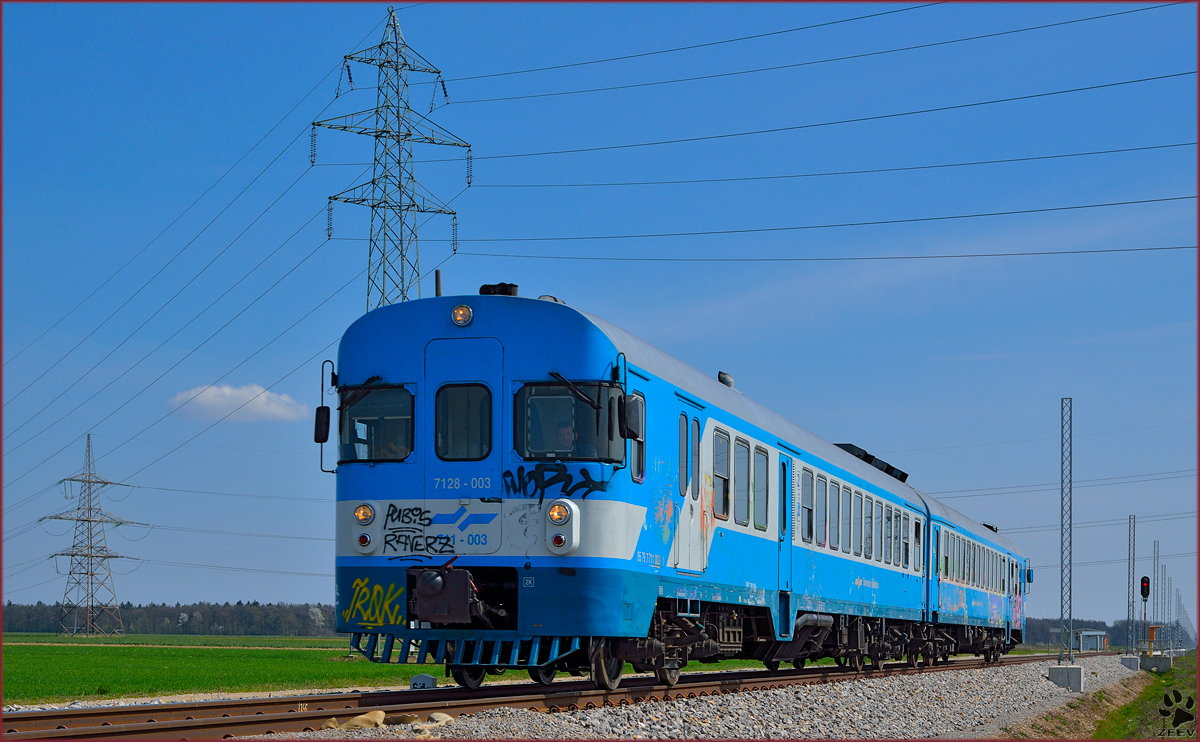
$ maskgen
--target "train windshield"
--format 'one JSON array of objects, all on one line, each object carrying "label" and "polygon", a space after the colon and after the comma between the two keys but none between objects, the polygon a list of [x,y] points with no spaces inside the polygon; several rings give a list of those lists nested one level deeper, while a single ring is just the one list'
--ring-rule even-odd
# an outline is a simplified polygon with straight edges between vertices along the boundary
[{"label": "train windshield", "polygon": [[339,462],[370,461],[402,461],[408,457],[413,447],[413,396],[408,390],[401,387],[387,388],[346,388],[342,390],[342,403],[340,409],[340,435]]},{"label": "train windshield", "polygon": [[620,386],[591,382],[572,382],[579,395],[566,385],[550,383],[528,384],[521,388],[515,397],[514,440],[518,454],[527,459],[580,460],[620,463],[624,460],[625,442],[619,433],[617,422],[617,401],[622,392]]}]

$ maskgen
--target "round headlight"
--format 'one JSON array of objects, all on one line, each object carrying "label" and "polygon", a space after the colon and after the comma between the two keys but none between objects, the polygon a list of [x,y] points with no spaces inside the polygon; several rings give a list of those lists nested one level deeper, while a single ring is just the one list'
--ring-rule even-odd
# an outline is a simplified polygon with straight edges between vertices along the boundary
[{"label": "round headlight", "polygon": [[563,503],[558,503],[551,506],[548,512],[548,517],[551,522],[556,525],[561,525],[567,522],[570,516],[570,511]]},{"label": "round headlight", "polygon": [[562,547],[566,544],[566,539],[564,535],[560,533],[555,533],[552,538],[552,542],[555,547]]},{"label": "round headlight", "polygon": [[374,515],[373,508],[367,504],[361,504],[354,509],[354,519],[361,525],[368,525],[373,521]]},{"label": "round headlight", "polygon": [[358,536],[358,543],[361,547],[365,548],[370,545],[371,541],[369,534],[363,533]]},{"label": "round headlight", "polygon": [[471,308],[465,305],[458,305],[452,311],[452,319],[457,326],[468,326],[472,320],[473,314]]}]

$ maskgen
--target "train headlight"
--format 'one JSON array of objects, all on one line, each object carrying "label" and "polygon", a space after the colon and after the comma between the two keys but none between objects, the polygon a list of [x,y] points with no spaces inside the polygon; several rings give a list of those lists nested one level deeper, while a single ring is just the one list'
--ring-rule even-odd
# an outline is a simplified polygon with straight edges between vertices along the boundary
[{"label": "train headlight", "polygon": [[471,308],[465,305],[457,305],[452,311],[452,319],[457,326],[465,327],[471,323],[473,316]]},{"label": "train headlight", "polygon": [[364,503],[357,506],[353,512],[354,518],[359,524],[364,526],[370,524],[374,518],[374,509],[369,505]]},{"label": "train headlight", "polygon": [[548,512],[548,517],[551,523],[558,525],[563,525],[570,519],[570,511],[563,503],[558,503],[551,506]]}]

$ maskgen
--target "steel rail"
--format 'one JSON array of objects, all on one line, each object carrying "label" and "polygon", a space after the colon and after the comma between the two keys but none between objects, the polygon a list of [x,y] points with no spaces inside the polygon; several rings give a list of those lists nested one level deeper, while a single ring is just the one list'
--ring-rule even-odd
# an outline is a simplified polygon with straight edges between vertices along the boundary
[{"label": "steel rail", "polygon": [[[567,681],[544,686],[528,683],[496,684],[474,691],[453,687],[424,690],[375,691],[210,701],[13,712],[3,716],[3,739],[134,738],[181,739],[216,739],[255,734],[296,732],[317,729],[331,717],[343,722],[369,710],[381,710],[388,714],[410,713],[426,719],[431,712],[442,712],[454,716],[507,706],[547,712],[568,711],[720,695],[896,675],[990,667],[979,658],[963,658],[925,668],[912,668],[896,662],[878,671],[855,672],[846,668],[823,666],[775,671],[751,670],[685,673],[673,688],[655,685],[653,677],[626,677],[619,688],[611,692],[597,690],[590,681]],[[1003,658],[1001,666],[1053,660],[1054,655],[1021,655]]]}]

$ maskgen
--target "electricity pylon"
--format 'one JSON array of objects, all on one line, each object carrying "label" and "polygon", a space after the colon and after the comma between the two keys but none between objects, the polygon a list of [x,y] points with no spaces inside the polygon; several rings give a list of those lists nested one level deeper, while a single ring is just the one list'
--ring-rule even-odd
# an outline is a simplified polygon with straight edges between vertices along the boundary
[{"label": "electricity pylon", "polygon": [[75,509],[47,517],[52,519],[76,522],[73,547],[54,556],[70,557],[70,569],[59,617],[57,633],[96,635],[123,634],[123,625],[108,560],[123,557],[106,546],[104,524],[120,525],[131,522],[106,512],[100,507],[99,496],[101,488],[117,484],[95,474],[90,433],[87,437],[84,473],[61,481],[79,484],[78,505]]},{"label": "electricity pylon", "polygon": [[[312,127],[320,127],[370,136],[375,140],[372,179],[329,198],[334,201],[371,206],[367,311],[392,303],[407,301],[413,287],[420,298],[417,220],[419,214],[442,214],[457,218],[452,209],[418,183],[413,173],[413,144],[457,146],[468,149],[468,187],[470,183],[470,145],[412,109],[409,104],[409,74],[415,72],[434,76],[446,94],[440,71],[406,44],[394,12],[390,7],[388,22],[380,44],[347,55],[344,59],[378,67],[377,105],[372,109],[315,122]],[[456,220],[452,225],[452,235],[457,233]]]}]

